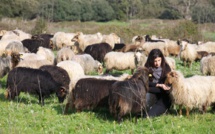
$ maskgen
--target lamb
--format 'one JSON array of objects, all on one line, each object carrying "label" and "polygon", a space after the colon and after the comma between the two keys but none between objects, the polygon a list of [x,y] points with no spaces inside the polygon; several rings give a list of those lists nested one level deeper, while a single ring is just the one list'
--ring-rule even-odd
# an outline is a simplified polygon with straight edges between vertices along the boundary
[{"label": "lamb", "polygon": [[72,58],[75,54],[74,53],[71,49],[67,47],[64,47],[62,48],[57,52],[56,61],[58,63],[62,61],[68,60],[72,60]]},{"label": "lamb", "polygon": [[200,62],[200,69],[202,74],[205,75],[211,75],[215,76],[215,65],[214,67],[215,60],[215,56],[209,55],[207,57],[203,57]]},{"label": "lamb", "polygon": [[98,73],[98,74],[102,74],[103,72],[103,68],[102,64],[98,61],[93,59],[93,57],[88,54],[83,54],[81,55],[76,55],[72,57],[72,60],[77,62],[81,65],[84,70],[85,74],[89,74],[95,71],[99,72]]},{"label": "lamb", "polygon": [[118,123],[122,121],[122,117],[130,113],[136,114],[141,112],[146,109],[146,93],[149,89],[148,84],[149,80],[148,79],[148,73],[149,75],[148,69],[144,68],[139,68],[130,79],[124,81],[120,81],[116,82],[113,84],[109,94],[109,107],[110,113],[114,115],[115,119],[117,119]]},{"label": "lamb", "polygon": [[77,112],[81,112],[83,110],[92,110],[99,107],[104,107],[108,108],[108,104],[109,90],[111,89],[111,85],[116,81],[114,80],[108,80],[92,78],[81,78],[77,83],[75,87],[69,95],[69,98],[67,103],[66,106],[64,114],[68,113],[68,109],[70,106],[73,110],[75,108]]},{"label": "lamb", "polygon": [[84,53],[89,54],[96,60],[102,63],[104,60],[104,58],[106,54],[107,53],[111,51],[112,51],[112,50],[111,46],[107,43],[100,43],[96,44],[90,45],[85,48]]},{"label": "lamb", "polygon": [[189,111],[194,108],[198,108],[204,112],[206,112],[207,106],[209,106],[213,103],[215,102],[215,85],[214,80],[215,82],[215,77],[213,76],[200,76],[196,75],[188,78],[184,78],[183,74],[181,72],[177,71],[172,71],[167,74],[167,78],[166,79],[165,84],[170,86],[171,88],[170,93],[173,103],[179,105],[180,107],[180,115],[182,115],[182,106],[185,106],[186,108],[186,115],[189,116]]},{"label": "lamb", "polygon": [[196,49],[194,45],[191,45],[184,41],[182,41],[180,45],[181,47],[180,57],[184,64],[185,67],[188,62],[188,66],[191,67],[193,62],[197,59],[197,54],[198,56]]},{"label": "lamb", "polygon": [[47,71],[43,71],[38,69],[33,69],[29,68],[17,67],[19,68],[15,68],[9,72],[7,80],[6,88],[7,88],[6,94],[6,98],[9,99],[15,99],[15,96],[17,96],[21,93],[19,92],[26,92],[30,94],[35,94],[39,96],[39,104],[40,102],[43,106],[44,104],[44,98],[49,96],[55,92],[59,100],[59,102],[61,102],[60,100],[64,100],[61,98],[65,98],[65,93],[63,92],[64,90],[61,84],[57,83]]}]

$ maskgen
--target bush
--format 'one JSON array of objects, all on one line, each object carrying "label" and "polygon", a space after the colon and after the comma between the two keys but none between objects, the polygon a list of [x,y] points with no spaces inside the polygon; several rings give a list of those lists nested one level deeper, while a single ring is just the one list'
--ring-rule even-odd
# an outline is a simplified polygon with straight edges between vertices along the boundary
[{"label": "bush", "polygon": [[200,23],[213,22],[214,24],[215,20],[215,7],[211,6],[206,6],[208,7],[204,6],[197,6],[199,7],[195,7],[192,11],[192,20],[195,22]]},{"label": "bush", "polygon": [[37,19],[35,26],[32,31],[33,36],[35,34],[40,34],[46,32],[47,28],[47,22],[42,18],[38,18],[40,19]]}]

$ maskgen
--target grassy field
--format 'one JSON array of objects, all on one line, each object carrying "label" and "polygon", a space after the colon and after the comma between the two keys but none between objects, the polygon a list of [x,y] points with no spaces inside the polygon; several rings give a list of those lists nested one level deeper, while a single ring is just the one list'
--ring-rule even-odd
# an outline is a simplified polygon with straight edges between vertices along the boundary
[{"label": "grassy field", "polygon": [[[168,134],[179,133],[188,134],[195,133],[200,134],[204,133],[211,134],[215,133],[215,129],[214,125],[215,121],[215,116],[214,111],[208,109],[207,114],[202,114],[197,110],[192,110],[191,114],[189,118],[185,116],[180,117],[177,112],[177,108],[172,107],[169,113],[165,115],[158,117],[154,118],[146,119],[139,118],[135,124],[135,118],[131,116],[126,116],[123,123],[119,124],[115,122],[113,118],[106,109],[102,109],[93,111],[85,111],[80,113],[76,113],[70,110],[68,115],[63,115],[63,111],[65,107],[65,101],[63,104],[59,104],[56,96],[52,96],[45,100],[45,106],[41,107],[38,103],[38,98],[29,94],[21,93],[20,96],[13,101],[9,101],[4,98],[5,87],[6,83],[6,76],[5,78],[1,79],[2,87],[0,90],[0,134],[27,134],[31,133],[38,134],[57,134],[78,133],[82,134],[89,133],[105,133],[110,134],[139,133]],[[181,62],[176,58],[177,66],[177,70],[181,70],[186,77],[191,76],[195,74],[200,74],[199,68],[200,70],[199,62],[194,62],[192,69],[187,68],[183,67]],[[123,73],[115,71],[114,73]],[[183,112],[185,113],[185,109]]]},{"label": "grassy field", "polygon": [[[0,134],[27,134],[31,133],[36,134],[57,134],[78,133],[82,134],[89,133],[121,134],[128,133],[146,133],[161,134],[165,133],[167,134],[180,133],[191,134],[195,133],[200,134],[204,133],[211,134],[215,134],[215,111],[208,109],[207,114],[202,114],[197,110],[193,110],[189,118],[185,116],[179,117],[176,108],[172,107],[168,114],[159,117],[148,119],[138,119],[136,124],[132,116],[128,116],[124,118],[124,122],[120,124],[116,123],[113,118],[106,109],[102,109],[93,111],[86,111],[79,113],[75,113],[71,110],[68,115],[63,115],[63,109],[64,111],[66,100],[63,104],[59,104],[56,96],[54,95],[47,99],[45,99],[45,106],[41,107],[38,103],[38,97],[22,93],[13,101],[6,100],[4,96],[6,84],[6,76],[4,78],[0,80],[1,84],[0,93]],[[85,33],[93,33],[100,32],[103,34],[107,34],[114,32],[124,39],[125,43],[130,43],[133,36],[138,35],[151,34],[160,35],[165,38],[169,38],[173,35],[171,30],[181,21],[179,20],[172,21],[166,20],[149,19],[151,20],[132,20],[128,22],[122,22],[114,21],[105,23],[95,22],[70,22],[48,23],[46,31],[48,33],[54,33],[58,31],[73,32],[81,31]],[[0,21],[0,29],[12,30],[18,28],[27,32],[31,33],[35,26],[35,20],[31,21],[27,21],[19,19],[11,19],[5,18]],[[198,26],[199,31],[203,36],[199,40],[208,40],[215,41],[215,24],[202,24]],[[182,62],[176,59],[177,65],[177,70],[182,71],[186,78],[196,74],[200,74],[200,66],[199,62],[195,62],[191,68],[182,67]],[[123,72],[114,71],[113,74],[118,74]]]}]

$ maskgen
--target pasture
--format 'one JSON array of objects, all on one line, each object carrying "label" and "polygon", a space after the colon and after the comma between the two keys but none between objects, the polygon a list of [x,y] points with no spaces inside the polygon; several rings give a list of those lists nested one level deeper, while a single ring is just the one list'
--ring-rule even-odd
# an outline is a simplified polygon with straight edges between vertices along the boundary
[{"label": "pasture", "polygon": [[[2,86],[0,90],[0,133],[4,134],[8,133],[13,134],[22,133],[50,133],[83,133],[127,133],[157,133],[155,134],[164,133],[206,133],[211,134],[215,132],[215,126],[214,128],[215,118],[215,111],[208,109],[206,114],[202,114],[197,110],[192,110],[189,118],[185,116],[185,108],[184,111],[184,116],[182,117],[178,116],[177,106],[172,107],[169,113],[165,115],[159,117],[147,119],[138,118],[137,122],[135,122],[135,118],[132,116],[126,116],[123,123],[118,124],[109,113],[107,109],[103,109],[92,111],[84,111],[80,113],[76,113],[70,109],[68,115],[63,115],[63,109],[64,111],[66,100],[63,104],[59,104],[57,98],[54,94],[48,99],[45,100],[45,106],[41,107],[38,103],[38,99],[37,96],[21,93],[20,96],[13,101],[6,100],[4,96],[6,83],[6,77],[0,80]],[[200,74],[200,66],[199,62],[195,62],[192,67],[192,69],[186,68],[182,66],[182,62],[180,60],[176,59],[177,70],[181,70],[186,77],[191,76],[195,74]],[[119,74],[123,72],[113,71],[114,74],[118,73]]]},{"label": "pasture", "polygon": [[[84,111],[76,114],[73,110],[69,111],[68,115],[62,115],[67,101],[65,100],[63,104],[59,104],[56,95],[54,94],[49,98],[45,100],[45,104],[42,108],[38,103],[38,96],[29,95],[29,94],[22,93],[13,101],[6,100],[4,95],[5,93],[6,82],[7,76],[6,76],[0,80],[1,85],[0,90],[0,134],[27,134],[31,133],[36,134],[57,134],[78,133],[82,134],[91,133],[119,134],[123,133],[149,133],[158,134],[189,133],[204,133],[211,134],[215,133],[215,111],[209,108],[206,114],[202,114],[198,109],[191,110],[190,117],[185,117],[185,107],[182,112],[184,116],[180,117],[177,110],[177,106],[172,107],[168,114],[159,117],[146,119],[138,118],[137,122],[135,122],[135,118],[131,115],[126,116],[121,124],[118,124],[110,114],[107,109],[102,109],[91,111]],[[150,34],[161,35],[165,38],[177,39],[180,38],[181,32],[174,27],[180,24],[180,20],[171,21],[167,20],[160,20],[150,19],[148,20],[132,20],[128,22],[122,22],[114,21],[105,23],[93,22],[70,22],[48,23],[43,30],[49,33],[54,33],[58,31],[69,32],[76,32],[81,31],[86,34],[100,32],[103,34],[108,34],[113,32],[122,37],[125,43],[130,43],[133,36],[138,35]],[[35,21],[23,21],[18,18],[12,20],[7,18],[0,21],[0,29],[14,30],[16,27],[26,32],[31,33],[33,32],[35,25]],[[214,41],[215,37],[214,33],[215,29],[214,24],[206,25],[202,24],[198,24],[198,33],[202,35],[197,37],[197,39],[205,41]],[[200,62],[194,62],[191,68],[184,67],[179,59],[175,58],[176,62],[176,69],[181,71],[186,78],[196,74],[201,75],[200,70]],[[123,74],[119,71],[113,71],[112,74]],[[130,73],[129,69],[124,72]]]}]

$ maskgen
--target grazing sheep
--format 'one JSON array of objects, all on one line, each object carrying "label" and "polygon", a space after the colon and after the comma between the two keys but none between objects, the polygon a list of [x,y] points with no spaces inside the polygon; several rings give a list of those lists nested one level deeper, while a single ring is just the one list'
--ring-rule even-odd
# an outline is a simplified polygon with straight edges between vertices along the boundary
[{"label": "grazing sheep", "polygon": [[208,56],[210,54],[206,51],[197,51],[197,56],[196,61],[200,61],[202,58]]},{"label": "grazing sheep", "polygon": [[[49,72],[54,80],[62,85],[63,90],[60,92],[63,93],[67,94],[69,92],[69,88],[70,80],[68,73],[65,71],[67,70],[65,70],[60,67],[52,65],[46,65],[42,66],[38,69]],[[60,98],[63,99],[63,100],[58,100],[62,102],[64,101],[64,99],[66,98]]]},{"label": "grazing sheep", "polygon": [[17,40],[21,41],[26,39],[30,39],[31,37],[31,35],[20,30],[16,29],[17,30],[9,31],[5,32],[4,35],[3,35],[1,40]]},{"label": "grazing sheep", "polygon": [[[78,52],[76,53],[80,53],[84,52],[85,48],[90,45],[98,43],[101,43],[102,41],[102,37],[101,33],[97,33],[92,35],[85,35],[81,32],[77,33],[71,41],[75,43],[76,43],[77,48],[76,48]],[[106,43],[108,43],[107,41]]]},{"label": "grazing sheep", "polygon": [[108,43],[110,45],[112,49],[114,48],[115,44],[120,43],[121,40],[119,36],[114,33],[112,33],[108,35],[103,35],[102,38],[103,36],[102,41],[103,42]]},{"label": "grazing sheep", "polygon": [[5,50],[5,54],[10,55],[11,55],[12,52],[18,52],[16,53],[23,52],[27,52],[28,51],[23,45],[20,41],[14,41],[10,42],[6,47]]},{"label": "grazing sheep", "polygon": [[47,61],[50,61],[53,65],[54,63],[55,58],[54,54],[51,49],[46,48],[42,47],[39,47],[37,53],[35,54],[39,55],[44,56]]},{"label": "grazing sheep", "polygon": [[171,69],[171,70],[175,70],[176,68],[176,63],[174,59],[170,57],[165,57],[166,62],[167,62]]},{"label": "grazing sheep", "polygon": [[50,45],[51,40],[49,39],[53,38],[53,35],[49,34],[40,34],[38,35],[33,35],[31,39],[43,40],[44,44],[48,44],[48,46],[52,49],[54,49],[54,47],[51,43]]},{"label": "grazing sheep", "polygon": [[106,43],[100,43],[96,44],[90,45],[85,48],[84,53],[86,53],[90,55],[96,60],[102,63],[104,60],[104,58],[106,54],[107,53],[111,51],[112,51],[112,49],[110,45]]},{"label": "grazing sheep", "polygon": [[114,51],[119,51],[126,45],[123,43],[117,43],[113,46],[115,47],[111,50]]},{"label": "grazing sheep", "polygon": [[79,112],[83,110],[92,110],[99,107],[107,107],[108,109],[108,104],[109,90],[111,89],[111,85],[116,81],[114,80],[108,80],[92,78],[83,78],[78,81],[75,87],[69,95],[69,98],[67,103],[66,106],[64,114],[68,113],[68,109],[70,106],[73,110],[75,107],[76,111],[78,111]]},{"label": "grazing sheep", "polygon": [[58,49],[60,49],[64,47],[68,46],[70,47],[74,45],[74,42],[71,42],[71,41],[76,34],[74,33],[72,33],[58,32],[54,34],[53,38],[50,39],[51,44],[50,45],[55,48]]},{"label": "grazing sheep", "polygon": [[103,73],[103,69],[102,64],[98,61],[93,59],[93,57],[88,54],[83,54],[81,55],[76,55],[72,57],[72,60],[77,62],[81,65],[84,70],[85,74],[89,74],[95,71],[99,72],[98,73],[98,74],[102,74]]},{"label": "grazing sheep", "polygon": [[165,42],[144,42],[146,43],[142,44],[142,47],[146,56],[148,56],[148,54],[149,54],[151,50],[156,48],[161,50],[161,52],[165,55],[163,56],[168,56],[169,54],[167,48],[167,46]]},{"label": "grazing sheep", "polygon": [[200,69],[202,74],[205,75],[211,75],[215,76],[215,64],[214,66],[215,60],[215,56],[209,55],[207,57],[203,57],[200,62]]},{"label": "grazing sheep", "polygon": [[114,115],[115,119],[117,119],[119,123],[120,122],[122,121],[122,117],[127,114],[131,113],[136,114],[141,112],[146,109],[146,93],[149,89],[148,84],[149,80],[148,79],[148,73],[149,75],[148,69],[144,68],[139,68],[130,79],[123,81],[119,81],[114,83],[110,91],[109,98],[109,107],[110,113]]},{"label": "grazing sheep", "polygon": [[159,39],[154,40],[156,39],[150,39],[152,38],[148,35],[145,36],[145,41],[148,42],[165,42],[162,40],[157,40]]},{"label": "grazing sheep", "polygon": [[180,107],[180,115],[182,115],[182,106],[185,106],[186,108],[186,115],[189,116],[189,111],[194,108],[198,108],[204,112],[206,112],[207,106],[211,105],[214,101],[215,103],[215,85],[214,80],[215,82],[215,77],[211,76],[193,76],[189,78],[184,78],[183,74],[181,72],[177,71],[171,71],[171,72],[167,74],[167,77],[165,83],[171,87],[170,93],[173,103],[179,105]]},{"label": "grazing sheep", "polygon": [[57,66],[62,68],[67,71],[68,74],[70,79],[69,92],[71,92],[74,87],[76,83],[79,79],[84,77],[85,76],[84,71],[80,64],[74,61],[61,61],[63,62],[59,62],[57,65]]},{"label": "grazing sheep", "polygon": [[44,65],[53,65],[50,61],[46,60],[20,60],[20,61],[17,66],[18,67],[25,67],[37,69]]},{"label": "grazing sheep", "polygon": [[188,62],[188,66],[191,67],[193,62],[197,59],[197,54],[198,56],[195,46],[187,43],[188,42],[182,41],[180,45],[181,47],[180,58],[183,62],[185,67]]},{"label": "grazing sheep", "polygon": [[[7,80],[6,88],[7,88],[6,94],[6,98],[9,99],[13,99],[21,93],[19,92],[26,92],[30,94],[35,94],[39,96],[39,104],[40,102],[43,106],[44,104],[44,98],[49,96],[55,92],[59,100],[59,102],[62,102],[63,99],[61,98],[65,98],[66,94],[62,91],[65,91],[63,87],[61,87],[62,85],[55,81],[54,80],[50,74],[46,71],[44,71],[37,69],[33,69],[29,68],[17,67],[19,68],[15,68],[9,72]],[[41,102],[42,100],[42,104]]]},{"label": "grazing sheep", "polygon": [[128,69],[131,69],[131,73],[133,74],[134,68],[135,70],[138,64],[137,62],[145,62],[143,61],[138,61],[141,59],[141,60],[145,60],[145,56],[143,56],[143,58],[137,58],[137,56],[140,57],[143,53],[136,54],[135,52],[127,52],[125,53],[121,52],[110,52],[105,55],[104,61],[106,68],[106,73],[108,73],[113,69],[119,70],[120,71]]},{"label": "grazing sheep", "polygon": [[0,57],[0,78],[4,77],[6,74],[16,66],[17,66],[17,65],[20,60],[20,54],[15,52],[12,52],[11,55],[12,56]]},{"label": "grazing sheep", "polygon": [[177,57],[179,56],[181,48],[179,42],[180,41],[175,41],[167,39],[161,39],[164,40],[167,46],[167,50],[169,54],[169,55]]},{"label": "grazing sheep", "polygon": [[75,54],[74,53],[71,49],[67,47],[64,47],[62,48],[57,52],[56,61],[58,63],[62,61],[69,60],[73,59],[72,58]]},{"label": "grazing sheep", "polygon": [[51,44],[46,44],[43,39],[26,39],[22,41],[23,46],[27,48],[29,52],[36,53],[37,52],[39,47],[50,48],[51,48],[50,45]]},{"label": "grazing sheep", "polygon": [[207,51],[208,53],[215,52],[215,42],[208,42],[204,43],[198,46],[197,51]]}]

